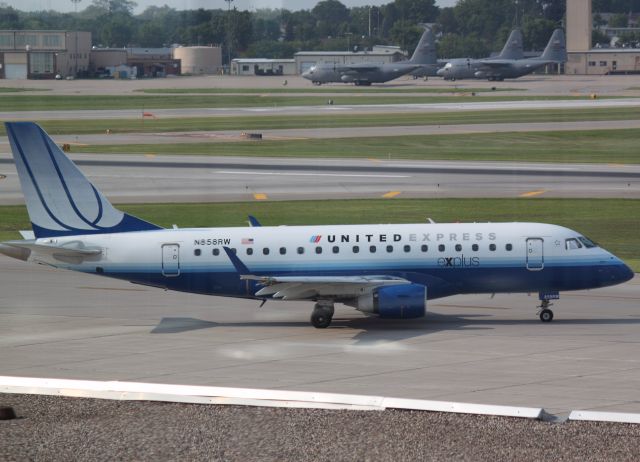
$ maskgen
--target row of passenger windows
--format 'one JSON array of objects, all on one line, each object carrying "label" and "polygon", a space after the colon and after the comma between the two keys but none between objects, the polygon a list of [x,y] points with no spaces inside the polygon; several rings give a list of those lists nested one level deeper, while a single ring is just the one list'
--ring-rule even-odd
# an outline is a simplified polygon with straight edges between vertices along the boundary
[{"label": "row of passenger windows", "polygon": [[[381,250],[392,254],[395,250],[393,245],[388,245]],[[356,254],[360,253],[361,249],[357,244],[351,247],[352,253]],[[339,254],[342,248],[338,246],[333,246],[330,251],[334,254]],[[378,253],[378,247],[372,244],[368,249],[369,253]],[[313,249],[316,254],[322,254],[324,251],[324,247],[318,246]],[[280,247],[277,252],[281,255],[287,255],[287,247]],[[254,254],[254,247],[246,247],[246,255],[250,256]],[[271,249],[265,246],[262,250],[262,255],[271,255]],[[411,245],[404,245],[402,248],[403,252],[410,253],[412,249]],[[489,251],[496,251],[498,246],[494,243],[490,243],[488,247]],[[420,245],[420,251],[424,253],[429,251],[429,245]],[[439,252],[445,252],[447,247],[443,244],[439,244],[437,248]],[[300,255],[305,254],[305,247],[297,247],[296,252]],[[220,255],[221,251],[219,248],[214,248],[211,253],[215,256]],[[199,247],[194,250],[194,256],[199,256],[203,253]],[[475,252],[479,251],[479,244],[472,244],[471,250]],[[505,251],[513,251],[513,246],[509,243],[505,245]],[[456,244],[454,248],[458,252],[462,252],[462,244]],[[236,248],[230,249],[237,254]],[[363,250],[366,251],[366,246]]]}]

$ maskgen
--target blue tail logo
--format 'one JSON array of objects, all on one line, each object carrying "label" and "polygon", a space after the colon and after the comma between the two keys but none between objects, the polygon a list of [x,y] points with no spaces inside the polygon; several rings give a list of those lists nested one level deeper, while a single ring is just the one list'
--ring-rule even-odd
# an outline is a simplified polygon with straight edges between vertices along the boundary
[{"label": "blue tail logo", "polygon": [[31,122],[9,122],[5,125],[34,233],[37,238],[73,235],[111,233],[162,229],[157,226],[117,210],[93,185],[38,125]]}]

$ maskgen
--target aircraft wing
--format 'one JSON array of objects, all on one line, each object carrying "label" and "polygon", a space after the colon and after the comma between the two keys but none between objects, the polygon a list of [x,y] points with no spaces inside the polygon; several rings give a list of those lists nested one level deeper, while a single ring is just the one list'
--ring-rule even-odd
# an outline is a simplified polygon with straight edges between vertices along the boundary
[{"label": "aircraft wing", "polygon": [[496,59],[492,60],[480,60],[480,62],[483,66],[487,66],[493,69],[507,68],[513,64],[515,60],[503,60]]},{"label": "aircraft wing", "polygon": [[284,276],[270,276],[244,275],[240,279],[259,281],[264,287],[254,294],[259,297],[264,296],[270,296],[277,299],[289,300],[296,299],[337,298],[354,298],[365,293],[372,288],[389,285],[409,284],[410,282],[404,279],[386,276]]},{"label": "aircraft wing", "polygon": [[249,280],[258,281],[263,287],[254,294],[258,297],[269,296],[274,298],[286,300],[315,299],[321,297],[334,299],[345,298],[355,298],[376,287],[391,285],[411,284],[407,279],[384,275],[342,276],[266,276],[253,274],[229,247],[223,247],[239,275],[241,280]]}]

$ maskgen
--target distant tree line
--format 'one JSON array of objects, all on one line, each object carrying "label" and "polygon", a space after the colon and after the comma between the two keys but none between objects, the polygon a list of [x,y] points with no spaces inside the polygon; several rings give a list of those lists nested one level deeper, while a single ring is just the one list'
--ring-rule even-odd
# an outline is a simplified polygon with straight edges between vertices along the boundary
[{"label": "distant tree line", "polygon": [[[321,0],[310,10],[263,9],[251,12],[221,9],[176,10],[167,6],[150,6],[140,14],[132,14],[136,4],[129,0],[93,0],[92,4],[77,13],[60,13],[52,11],[22,12],[0,3],[0,29],[38,29],[83,30],[92,32],[94,45],[106,47],[160,47],[174,44],[191,45],[223,45],[223,56],[244,57],[289,58],[298,50],[340,50],[369,48],[375,44],[395,44],[412,53],[421,33],[420,23],[431,23],[439,36],[439,56],[444,57],[468,56],[481,57],[501,48],[510,31],[516,24],[521,26],[527,49],[542,50],[555,27],[562,25],[566,0],[459,0],[454,7],[438,8],[433,0],[395,0],[385,5],[348,8],[338,0]],[[594,0],[594,11],[628,13],[631,7],[640,10],[640,0]]]}]

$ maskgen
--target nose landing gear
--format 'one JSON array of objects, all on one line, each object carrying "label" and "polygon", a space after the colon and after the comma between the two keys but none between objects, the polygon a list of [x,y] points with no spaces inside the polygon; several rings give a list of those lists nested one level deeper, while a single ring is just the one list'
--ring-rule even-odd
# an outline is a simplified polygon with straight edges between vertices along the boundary
[{"label": "nose landing gear", "polygon": [[552,310],[548,307],[554,305],[548,300],[542,300],[539,309],[538,313],[539,317],[542,322],[550,322],[553,320],[554,314]]}]

